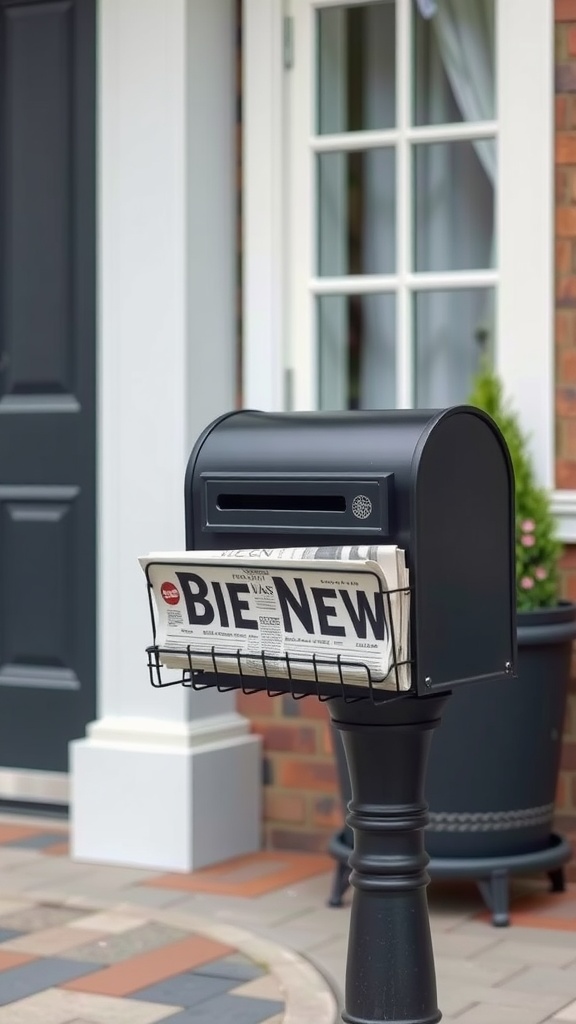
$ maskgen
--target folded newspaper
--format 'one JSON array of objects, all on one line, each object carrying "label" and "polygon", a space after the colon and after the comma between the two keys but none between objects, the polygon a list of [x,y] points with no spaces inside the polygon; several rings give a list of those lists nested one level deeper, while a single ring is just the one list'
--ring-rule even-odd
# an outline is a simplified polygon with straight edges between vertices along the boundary
[{"label": "folded newspaper", "polygon": [[409,690],[411,683],[409,659],[409,581],[404,551],[394,546],[347,546],[208,551],[154,552],[138,559],[151,588],[156,609],[156,642],[160,663],[167,668],[239,673],[239,665],[243,674],[366,686],[370,680],[376,688]]}]

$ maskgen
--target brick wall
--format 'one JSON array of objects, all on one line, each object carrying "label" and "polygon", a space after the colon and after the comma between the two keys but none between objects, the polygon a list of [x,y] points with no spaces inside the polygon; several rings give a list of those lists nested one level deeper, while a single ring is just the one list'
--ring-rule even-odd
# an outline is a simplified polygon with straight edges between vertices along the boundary
[{"label": "brick wall", "polygon": [[[556,217],[555,229],[556,297],[555,335],[556,345],[556,484],[559,489],[576,489],[576,0],[555,0],[555,116],[556,122],[555,145],[555,194]],[[557,796],[558,825],[576,840],[576,662],[575,658],[564,732],[562,764]],[[576,601],[576,547],[566,549],[563,561],[563,591],[566,598]],[[576,881],[576,868],[572,864],[571,873]]]},{"label": "brick wall", "polygon": [[[252,720],[253,728],[263,737],[264,839],[267,846],[308,850],[325,850],[328,838],[343,822],[326,708],[313,699],[269,698],[263,694],[239,698],[239,710]],[[556,322],[556,482],[558,488],[576,490],[576,0],[555,0],[556,37],[555,42],[556,129],[555,144],[556,182]],[[558,824],[576,840],[576,657],[564,733],[563,758],[557,798]],[[563,560],[563,591],[566,598],[576,601],[576,551],[576,547],[567,550]]]},{"label": "brick wall", "polygon": [[556,360],[557,450],[556,482],[559,488],[576,489],[576,4],[575,0],[556,0],[556,148]]},{"label": "brick wall", "polygon": [[253,730],[262,736],[264,753],[263,768],[264,802],[264,841],[268,847],[313,851],[325,851],[328,838],[342,822],[328,717],[325,706],[313,697],[295,701],[290,697],[268,697],[265,693],[246,696],[239,695],[238,710],[251,719]]}]

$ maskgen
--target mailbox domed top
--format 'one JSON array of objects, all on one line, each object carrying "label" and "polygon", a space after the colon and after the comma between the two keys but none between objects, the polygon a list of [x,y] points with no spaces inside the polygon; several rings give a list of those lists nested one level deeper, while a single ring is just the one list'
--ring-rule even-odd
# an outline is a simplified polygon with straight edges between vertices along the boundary
[{"label": "mailbox domed top", "polygon": [[412,584],[412,638],[419,687],[432,678],[434,687],[464,679],[502,674],[506,663],[514,660],[515,615],[514,514],[513,475],[508,451],[499,430],[489,416],[474,407],[461,406],[442,410],[400,410],[300,413],[235,412],[216,420],[200,437],[191,455],[186,476],[186,531],[188,548],[223,549],[394,544],[405,550]]}]

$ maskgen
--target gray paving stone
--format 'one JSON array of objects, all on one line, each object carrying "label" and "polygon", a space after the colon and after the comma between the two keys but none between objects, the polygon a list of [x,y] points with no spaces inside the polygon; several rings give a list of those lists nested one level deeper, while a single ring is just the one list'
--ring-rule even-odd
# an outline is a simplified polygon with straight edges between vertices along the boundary
[{"label": "gray paving stone", "polygon": [[515,979],[510,980],[509,987],[468,984],[464,981],[439,979],[439,994],[440,1008],[456,1017],[467,1007],[479,1004],[492,1006],[494,1017],[493,1024],[498,1024],[497,1016],[501,1008],[522,1009],[528,1014],[534,1014],[537,1020],[546,1020],[566,1005],[570,998],[564,993],[551,990],[535,991],[522,991],[513,988]]},{"label": "gray paving stone", "polygon": [[150,922],[121,933],[108,935],[105,939],[100,939],[73,949],[70,954],[72,959],[89,963],[104,964],[113,964],[130,957],[153,950],[188,937],[190,933],[161,923]]},{"label": "gray paving stone", "polygon": [[0,1006],[15,1002],[72,979],[78,978],[99,969],[98,966],[66,960],[49,958],[42,958],[23,965],[3,971],[0,976]]},{"label": "gray paving stone", "polygon": [[2,845],[5,847],[14,847],[40,850],[66,841],[68,837],[66,832],[54,832],[52,833],[41,833],[17,840],[12,840]]},{"label": "gray paving stone", "polygon": [[463,935],[457,932],[433,934],[432,942],[435,956],[458,957],[466,958],[474,956],[482,952],[487,952],[498,945],[499,934],[494,932],[475,935]]},{"label": "gray paving stone", "polygon": [[0,928],[25,932],[30,932],[63,926],[81,916],[81,912],[75,909],[56,906],[32,906],[0,918]]},{"label": "gray paving stone", "polygon": [[508,963],[509,965],[551,967],[566,967],[575,965],[576,957],[574,948],[569,946],[565,947],[553,945],[538,945],[534,943],[507,941],[498,945],[498,947],[485,953],[475,956],[471,962],[478,966],[501,965]]},{"label": "gray paving stone", "polygon": [[443,957],[435,957],[435,963],[437,978],[444,980],[453,980],[459,984],[490,986],[499,984],[516,975],[521,968],[529,965],[503,959],[499,961],[495,957],[493,961],[488,962],[477,958],[472,960]]},{"label": "gray paving stone", "polygon": [[168,978],[161,982],[130,994],[130,998],[146,1002],[151,1002],[184,1007],[189,1009],[210,1000],[215,996],[229,991],[237,985],[237,979],[223,977],[203,975],[193,972],[187,972]]},{"label": "gray paving stone", "polygon": [[[570,932],[562,930],[549,930],[542,928],[531,928],[518,925],[513,925],[507,933],[514,942],[525,942],[533,945],[550,946],[558,946],[576,949],[576,932]],[[499,929],[495,929],[485,923],[474,921],[470,921],[452,930],[450,934],[456,937],[470,935],[479,936],[496,934],[496,939],[502,941],[502,934]]]},{"label": "gray paving stone", "polygon": [[499,989],[504,992],[511,990],[518,992],[540,994],[546,993],[563,994],[576,998],[576,970],[571,968],[537,967],[530,966],[520,973],[516,974],[511,980],[500,985]]},{"label": "gray paving stone", "polygon": [[458,1024],[541,1024],[551,1019],[546,1015],[542,1015],[542,1010],[526,1008],[498,1007],[487,1004],[478,1004],[457,1017]]},{"label": "gray paving stone", "polygon": [[42,858],[42,854],[37,850],[24,849],[12,847],[8,847],[3,844],[0,847],[0,886],[8,874],[8,869],[15,865],[21,865],[25,863],[39,862]]},{"label": "gray paving stone", "polygon": [[282,1013],[285,1005],[277,1001],[251,998],[226,994],[207,1001],[191,1010],[186,1010],[166,1018],[163,1024],[217,1024],[221,1021],[226,1024],[262,1024],[274,1015]]},{"label": "gray paving stone", "polygon": [[121,890],[121,897],[123,902],[140,907],[144,907],[159,908],[171,906],[181,902],[182,898],[182,893],[175,890],[164,889],[147,886],[134,885]]},{"label": "gray paving stone", "polygon": [[264,969],[240,954],[225,957],[211,962],[199,968],[192,973],[232,979],[238,981],[250,981],[263,976],[267,973]]}]

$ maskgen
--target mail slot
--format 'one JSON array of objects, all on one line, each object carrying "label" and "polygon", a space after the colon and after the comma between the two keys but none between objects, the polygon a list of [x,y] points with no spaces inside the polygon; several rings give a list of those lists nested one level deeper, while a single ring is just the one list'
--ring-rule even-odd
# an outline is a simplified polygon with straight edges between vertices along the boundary
[{"label": "mail slot", "polygon": [[496,425],[483,412],[469,406],[435,410],[273,414],[254,411],[233,412],[212,423],[198,440],[189,460],[185,485],[186,548],[196,550],[272,548],[313,544],[346,545],[396,544],[406,552],[411,591],[411,649],[413,692],[422,695],[473,680],[498,678],[513,673],[516,659],[515,618],[513,478],[508,452]]}]

